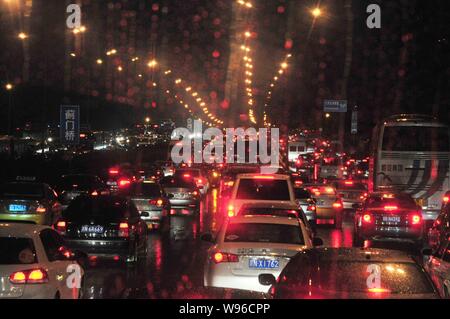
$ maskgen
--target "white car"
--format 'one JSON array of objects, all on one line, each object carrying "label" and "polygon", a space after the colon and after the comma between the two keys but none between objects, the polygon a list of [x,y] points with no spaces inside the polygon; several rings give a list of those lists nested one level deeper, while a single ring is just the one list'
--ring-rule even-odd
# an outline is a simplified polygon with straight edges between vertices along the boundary
[{"label": "white car", "polygon": [[273,174],[274,175],[255,174],[240,174],[237,177],[233,187],[227,209],[227,213],[229,217],[235,216],[244,204],[289,204],[296,205],[294,190],[289,175]]},{"label": "white car", "polygon": [[[270,273],[277,277],[293,256],[305,249],[313,247],[313,242],[308,234],[304,224],[297,218],[270,216],[254,216],[248,215],[230,218],[225,222],[218,234],[214,245],[209,249],[204,271],[204,287],[210,287],[240,289],[267,293],[269,288],[259,283],[258,276],[263,273]],[[206,234],[201,238],[206,241],[214,242],[211,235]]]},{"label": "white car", "polygon": [[11,223],[0,223],[0,299],[6,298],[25,299],[51,299],[55,298],[68,299],[77,299],[82,297],[82,284],[84,272],[82,268],[75,260],[76,254],[65,248],[63,239],[57,232],[48,227],[29,224]]}]

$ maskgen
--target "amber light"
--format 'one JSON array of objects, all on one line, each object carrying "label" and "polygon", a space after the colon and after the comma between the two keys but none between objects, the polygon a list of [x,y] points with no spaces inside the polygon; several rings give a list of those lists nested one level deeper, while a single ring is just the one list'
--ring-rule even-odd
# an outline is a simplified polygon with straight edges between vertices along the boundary
[{"label": "amber light", "polygon": [[363,219],[364,222],[367,223],[371,223],[372,221],[372,216],[369,214],[364,214]]}]

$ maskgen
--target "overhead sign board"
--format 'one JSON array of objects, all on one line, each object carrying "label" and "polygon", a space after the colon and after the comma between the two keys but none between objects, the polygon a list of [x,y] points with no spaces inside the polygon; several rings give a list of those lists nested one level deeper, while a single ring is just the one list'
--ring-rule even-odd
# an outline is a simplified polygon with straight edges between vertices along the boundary
[{"label": "overhead sign board", "polygon": [[80,106],[71,105],[73,106],[65,105],[61,105],[60,112],[60,140],[63,145],[78,145],[80,140]]},{"label": "overhead sign board", "polygon": [[324,100],[324,112],[331,113],[346,113],[347,111],[347,106],[348,104],[346,100]]}]

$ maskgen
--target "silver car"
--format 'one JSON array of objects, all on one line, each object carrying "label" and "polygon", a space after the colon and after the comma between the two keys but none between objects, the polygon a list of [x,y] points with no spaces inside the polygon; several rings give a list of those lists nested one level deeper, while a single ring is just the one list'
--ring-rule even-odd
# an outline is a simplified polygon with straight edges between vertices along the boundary
[{"label": "silver car", "polygon": [[204,287],[210,287],[240,289],[261,292],[268,292],[268,287],[260,284],[257,277],[262,273],[270,273],[277,277],[293,256],[304,249],[313,247],[313,243],[307,232],[305,225],[297,218],[270,216],[248,216],[238,216],[227,219],[214,242],[211,235],[207,234],[202,236],[203,240],[216,243],[209,249],[204,271]]},{"label": "silver car", "polygon": [[171,207],[170,211],[170,215],[189,215],[187,216],[199,215],[200,211],[200,203],[201,195],[199,190],[196,184],[192,179],[188,179],[172,177],[164,177],[160,182],[163,189],[169,198]]}]

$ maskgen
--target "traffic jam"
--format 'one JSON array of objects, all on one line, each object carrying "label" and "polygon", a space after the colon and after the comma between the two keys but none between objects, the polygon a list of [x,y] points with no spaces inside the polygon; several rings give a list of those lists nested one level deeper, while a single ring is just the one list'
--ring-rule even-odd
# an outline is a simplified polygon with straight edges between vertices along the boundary
[{"label": "traffic jam", "polygon": [[[333,55],[325,47],[343,37],[355,52],[365,45],[356,30],[354,43],[331,27],[338,24],[345,30],[346,14],[361,15],[363,20],[352,18],[355,28],[371,33],[377,26],[376,5],[372,18],[353,0],[343,5],[320,0],[314,7],[295,1],[191,1],[191,7],[172,1],[109,1],[107,14],[100,14],[103,4],[81,1],[69,9],[60,3],[62,18],[76,19],[79,9],[84,24],[55,35],[66,38],[66,52],[52,52],[41,64],[33,50],[41,47],[39,31],[28,27],[47,23],[32,17],[49,6],[41,1],[10,1],[0,3],[0,25],[16,31],[16,25],[1,18],[20,15],[29,25],[15,39],[0,37],[0,42],[20,41],[10,47],[23,52],[25,66],[6,72],[8,80],[0,96],[0,299],[245,299],[249,300],[304,299],[450,299],[450,133],[447,91],[437,88],[429,108],[413,104],[409,85],[428,86],[416,77],[405,75],[412,62],[402,60],[397,91],[381,96],[386,89],[383,78],[389,71],[380,71],[371,78],[372,67],[364,62],[371,52],[347,57],[350,47]],[[424,46],[425,33],[401,26],[404,59],[408,59],[407,49],[424,55],[408,43]],[[268,57],[281,36],[283,59],[275,64],[276,74],[265,87],[261,82],[276,56]],[[343,79],[344,94],[332,93],[343,75],[329,69],[338,59],[349,78]],[[292,22],[300,18],[311,23],[310,30],[292,31]],[[0,55],[0,70],[14,64],[16,54]],[[450,67],[443,67],[438,86],[444,86]],[[34,95],[45,111],[29,110]],[[434,50],[448,50],[448,39],[442,38]],[[44,88],[34,85],[33,78],[43,76]],[[371,87],[380,96],[363,99]],[[408,4],[398,4],[408,21]],[[203,71],[215,74],[206,80],[197,74]],[[385,46],[397,47],[381,35]],[[384,108],[369,103],[394,103]],[[385,56],[377,52],[381,68]],[[31,55],[37,66],[26,64]],[[85,9],[95,13],[85,19]],[[65,23],[49,20],[48,26]],[[309,73],[321,72],[309,81]],[[43,16],[57,15],[49,9]],[[395,23],[385,30],[397,30]],[[50,50],[52,38],[45,45]]]}]

